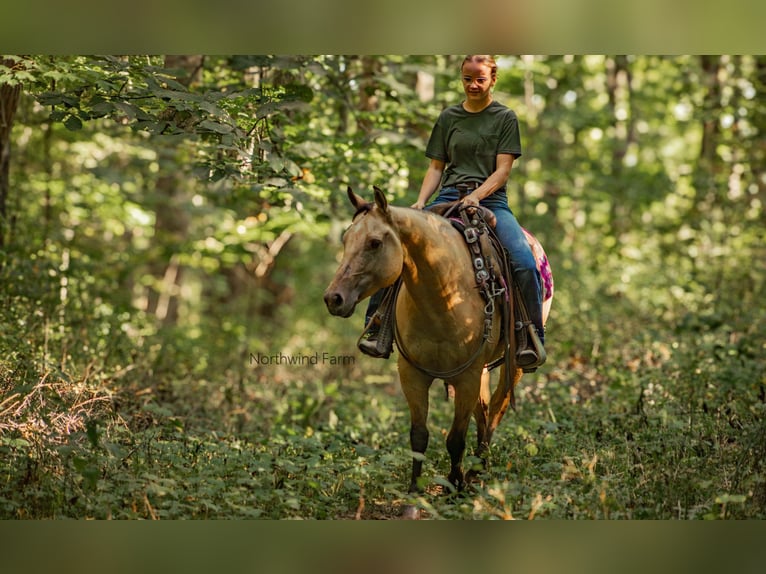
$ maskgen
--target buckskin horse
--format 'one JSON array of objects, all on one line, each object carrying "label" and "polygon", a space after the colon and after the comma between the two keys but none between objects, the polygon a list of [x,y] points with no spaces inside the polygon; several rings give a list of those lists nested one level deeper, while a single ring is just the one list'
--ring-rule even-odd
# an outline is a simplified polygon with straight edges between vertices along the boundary
[{"label": "buckskin horse", "polygon": [[[454,389],[454,418],[445,443],[452,463],[448,479],[458,490],[464,488],[465,480],[462,464],[468,426],[472,414],[477,424],[477,455],[486,463],[486,453],[493,434],[513,399],[513,389],[523,374],[516,366],[513,351],[509,361],[501,366],[500,382],[492,394],[485,366],[502,359],[505,353],[499,314],[492,315],[488,338],[485,326],[487,304],[477,288],[471,255],[462,234],[444,217],[425,211],[389,205],[383,192],[375,187],[374,203],[366,202],[349,188],[348,196],[357,213],[343,237],[343,255],[337,272],[324,294],[325,304],[332,315],[350,318],[358,303],[382,288],[402,279],[395,307],[396,341],[399,349],[398,366],[401,387],[408,403],[411,417],[410,439],[413,455],[410,493],[419,492],[418,480],[429,438],[427,423],[430,386],[437,377]],[[543,310],[546,321],[551,301],[547,296]],[[414,508],[406,508],[405,515],[418,516]],[[510,368],[508,379],[501,370]]]}]

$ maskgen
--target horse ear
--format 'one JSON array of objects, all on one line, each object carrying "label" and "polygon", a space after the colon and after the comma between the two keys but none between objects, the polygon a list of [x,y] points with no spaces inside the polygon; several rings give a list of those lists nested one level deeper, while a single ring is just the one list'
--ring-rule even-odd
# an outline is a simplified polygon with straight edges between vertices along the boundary
[{"label": "horse ear", "polygon": [[374,187],[374,194],[375,202],[383,213],[387,212],[388,203],[384,193],[381,189],[376,186],[372,186]]},{"label": "horse ear", "polygon": [[353,191],[349,185],[347,188],[347,194],[354,208],[358,210],[362,205],[366,203],[363,199],[353,192]]}]

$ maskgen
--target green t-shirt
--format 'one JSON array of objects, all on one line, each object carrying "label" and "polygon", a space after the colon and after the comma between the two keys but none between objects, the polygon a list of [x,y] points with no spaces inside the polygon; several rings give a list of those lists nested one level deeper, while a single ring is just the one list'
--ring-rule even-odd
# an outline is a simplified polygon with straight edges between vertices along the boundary
[{"label": "green t-shirt", "polygon": [[460,104],[444,109],[440,115],[432,131],[426,150],[426,157],[446,162],[446,166],[441,185],[446,187],[461,183],[475,182],[482,183],[496,170],[496,155],[501,154],[509,154],[517,158],[522,155],[517,116],[512,110],[497,101],[493,101],[487,108],[477,113],[468,112]]}]

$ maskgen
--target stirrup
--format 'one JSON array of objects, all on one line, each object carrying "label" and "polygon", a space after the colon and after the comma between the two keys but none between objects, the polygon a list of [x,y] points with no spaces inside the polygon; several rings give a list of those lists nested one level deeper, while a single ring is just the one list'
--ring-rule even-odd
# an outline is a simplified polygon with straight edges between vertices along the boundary
[{"label": "stirrup", "polygon": [[516,357],[517,366],[522,369],[524,373],[531,373],[546,362],[547,356],[543,345],[533,324],[530,323],[526,325],[526,333],[523,329],[518,342],[523,343],[517,346],[518,351]]},{"label": "stirrup", "polygon": [[370,321],[357,342],[357,348],[363,353],[375,358],[382,358],[387,359],[390,355],[393,349],[392,340],[389,340],[387,345],[383,337],[380,336],[380,325],[376,320],[378,317],[377,312]]},{"label": "stirrup", "polygon": [[366,326],[357,342],[357,348],[363,353],[375,358],[389,358],[393,349],[394,330],[393,326],[394,318],[394,305],[399,284],[395,283],[394,285],[387,287],[379,306]]}]

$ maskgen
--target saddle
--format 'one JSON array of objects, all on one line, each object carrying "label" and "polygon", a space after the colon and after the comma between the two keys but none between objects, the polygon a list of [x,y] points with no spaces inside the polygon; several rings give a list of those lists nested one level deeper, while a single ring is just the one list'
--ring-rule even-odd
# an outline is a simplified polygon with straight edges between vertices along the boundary
[{"label": "saddle", "polygon": [[[436,204],[426,207],[425,209],[431,212],[449,219],[452,215],[458,211],[461,205],[460,201],[455,201],[453,202],[449,202]],[[479,216],[491,229],[495,229],[496,225],[496,216],[491,210],[483,206],[479,205],[480,206],[471,206],[470,209],[475,210]]]}]

